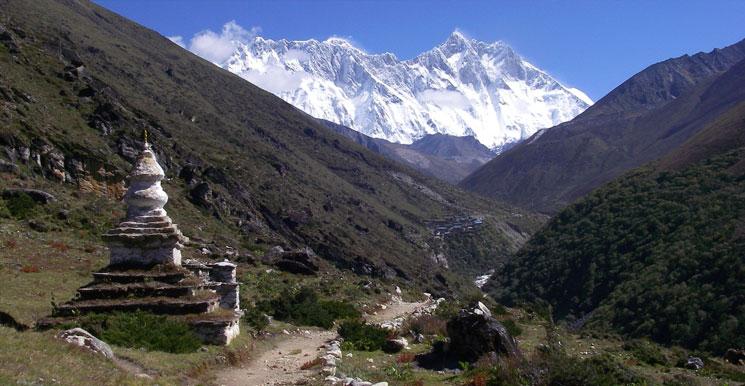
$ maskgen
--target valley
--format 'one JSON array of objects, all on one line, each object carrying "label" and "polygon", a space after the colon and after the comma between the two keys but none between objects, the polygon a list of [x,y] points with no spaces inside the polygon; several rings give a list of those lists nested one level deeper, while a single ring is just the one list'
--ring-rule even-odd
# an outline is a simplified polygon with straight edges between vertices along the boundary
[{"label": "valley", "polygon": [[408,60],[364,51],[349,39],[274,40],[247,34],[225,43],[223,63],[195,55],[193,44],[167,37],[93,2],[65,0],[0,0],[0,348],[0,384],[69,385],[329,385],[360,386],[461,385],[745,385],[745,42],[655,63],[629,78],[596,102],[538,68],[504,42],[485,43],[456,30],[441,44]]}]

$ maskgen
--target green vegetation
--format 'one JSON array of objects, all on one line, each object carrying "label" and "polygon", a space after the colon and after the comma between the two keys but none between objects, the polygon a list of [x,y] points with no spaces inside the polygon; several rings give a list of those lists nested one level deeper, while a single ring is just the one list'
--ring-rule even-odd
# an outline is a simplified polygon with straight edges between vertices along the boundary
[{"label": "green vegetation", "polygon": [[514,320],[510,319],[503,319],[505,320],[500,320],[500,321],[506,329],[509,334],[514,337],[516,337],[522,334],[522,330],[519,326]]},{"label": "green vegetation", "polygon": [[629,337],[649,337],[659,342],[721,353],[728,348],[745,346],[745,309],[742,302],[745,291],[745,267],[742,263],[742,254],[745,249],[745,180],[737,167],[745,155],[745,149],[724,154],[679,171],[657,172],[648,168],[638,170],[608,184],[560,213],[499,271],[488,288],[496,299],[508,305],[531,303],[550,305],[554,316],[579,323],[598,330],[613,329]]},{"label": "green vegetation", "polygon": [[333,326],[334,321],[338,319],[353,318],[359,317],[360,313],[350,304],[345,302],[332,300],[320,300],[316,292],[309,288],[305,287],[294,293],[290,291],[285,291],[275,298],[269,301],[261,302],[257,305],[258,309],[272,315],[279,320],[299,325],[304,325],[321,327],[327,329]]},{"label": "green vegetation", "polygon": [[350,349],[364,351],[371,351],[380,350],[385,343],[389,332],[382,328],[372,325],[367,324],[361,319],[343,321],[338,330],[340,336],[344,338],[343,349]]},{"label": "green vegetation", "polygon": [[624,343],[623,349],[629,351],[637,359],[649,365],[662,365],[667,364],[668,361],[660,348],[656,345],[644,339],[637,339]]},{"label": "green vegetation", "polygon": [[641,384],[645,379],[609,355],[601,355],[584,359],[568,356],[563,353],[552,353],[543,358],[543,364],[547,369],[547,380],[546,384],[553,385],[579,386],[584,385],[611,386],[618,385]]},{"label": "green vegetation", "polygon": [[184,353],[193,352],[200,348],[202,344],[199,339],[186,323],[171,319],[165,316],[151,314],[141,311],[131,313],[124,313],[106,314],[86,316],[81,318],[81,327],[108,343],[124,347],[141,348],[152,351],[162,351],[172,353]]},{"label": "green vegetation", "polygon": [[250,305],[244,309],[244,313],[243,320],[257,332],[261,332],[269,325],[270,321],[266,314],[257,307]]},{"label": "green vegetation", "polygon": [[36,203],[28,194],[24,193],[20,193],[16,195],[11,197],[6,200],[5,205],[7,209],[11,216],[17,219],[27,219],[33,215],[36,207]]}]

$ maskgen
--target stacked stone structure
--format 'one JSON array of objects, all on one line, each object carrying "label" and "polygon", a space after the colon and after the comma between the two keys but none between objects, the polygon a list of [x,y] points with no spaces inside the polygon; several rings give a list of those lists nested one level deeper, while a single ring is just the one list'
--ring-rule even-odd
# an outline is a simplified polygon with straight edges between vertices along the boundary
[{"label": "stacked stone structure", "polygon": [[164,209],[169,197],[162,189],[161,182],[165,176],[147,139],[129,177],[129,186],[124,198],[127,208],[126,218],[116,227],[103,235],[111,250],[110,264],[100,271],[93,273],[94,281],[79,289],[75,299],[56,307],[53,317],[41,322],[48,324],[58,323],[85,313],[141,310],[180,318],[189,323],[197,334],[207,343],[218,344],[228,344],[239,332],[239,286],[236,280],[236,266],[228,261],[214,263],[190,261],[182,265],[181,251],[188,240],[172,221]]}]

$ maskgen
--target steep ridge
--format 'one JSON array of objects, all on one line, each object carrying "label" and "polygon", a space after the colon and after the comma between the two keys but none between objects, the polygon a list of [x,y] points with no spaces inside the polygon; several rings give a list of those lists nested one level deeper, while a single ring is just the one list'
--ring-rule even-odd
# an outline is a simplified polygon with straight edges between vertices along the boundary
[{"label": "steep ridge", "polygon": [[457,137],[445,134],[437,134],[427,135],[409,145],[393,143],[383,139],[369,137],[348,127],[324,120],[320,120],[325,126],[371,150],[397,162],[408,165],[424,173],[454,184],[458,182],[494,157],[494,153],[471,136],[467,137]]},{"label": "steep ridge", "polygon": [[[745,326],[740,321],[745,320],[745,271],[742,259],[745,243],[745,101],[741,100],[700,131],[684,144],[660,160],[629,172],[605,185],[558,213],[546,227],[535,235],[517,255],[497,271],[485,288],[506,304],[535,303],[550,305],[555,317],[566,320],[576,327],[612,329],[630,337],[649,337],[663,343],[710,351],[721,355],[727,349],[745,346]],[[720,87],[741,90],[745,85],[745,61],[735,66],[718,80]]]},{"label": "steep ridge", "polygon": [[[215,245],[231,245],[258,252],[277,244],[287,248],[308,246],[337,267],[393,280],[409,280],[432,291],[451,291],[460,280],[430,258],[437,253],[428,243],[432,235],[425,223],[428,219],[479,213],[495,228],[506,219],[520,223],[525,230],[534,230],[541,219],[473,196],[386,159],[326,129],[313,118],[246,81],[199,58],[155,33],[91,3],[62,0],[25,1],[1,0],[0,5],[0,89],[3,186],[48,186],[58,195],[78,195],[80,190],[116,200],[122,192],[123,180],[144,129],[149,130],[151,142],[166,171],[170,199],[169,212],[191,238]],[[505,234],[501,244],[510,246],[500,253],[517,248],[519,241]]]},{"label": "steep ridge", "polygon": [[684,142],[742,98],[740,92],[724,85],[716,80],[745,56],[745,40],[726,48],[673,59],[653,65],[626,81],[582,114],[571,121],[541,132],[497,157],[463,180],[461,187],[487,196],[499,198],[520,206],[546,212],[554,212],[627,170],[663,156]]},{"label": "steep ridge", "polygon": [[232,57],[218,64],[278,96],[311,115],[349,127],[369,136],[408,145],[428,134],[447,134],[455,136],[473,136],[489,148],[499,151],[505,146],[526,138],[538,130],[569,120],[587,108],[593,102],[579,90],[563,86],[549,75],[528,62],[503,42],[486,43],[471,39],[455,30],[444,43],[410,60],[403,61],[390,54],[368,54],[344,39],[332,38],[324,41],[310,40],[304,41],[270,40],[259,37],[240,43]]}]

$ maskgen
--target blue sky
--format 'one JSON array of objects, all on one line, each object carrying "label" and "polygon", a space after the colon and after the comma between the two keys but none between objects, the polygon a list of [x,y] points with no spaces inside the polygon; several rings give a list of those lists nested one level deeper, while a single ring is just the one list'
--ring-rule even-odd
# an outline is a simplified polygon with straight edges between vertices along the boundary
[{"label": "blue sky", "polygon": [[233,20],[247,30],[255,29],[262,36],[273,39],[303,40],[313,38],[322,40],[331,36],[345,37],[370,53],[392,52],[402,59],[408,59],[441,43],[456,28],[473,38],[485,41],[504,40],[527,59],[566,84],[583,90],[595,101],[630,76],[651,64],[668,58],[726,46],[745,38],[745,1],[736,0],[708,1],[461,1],[291,1],[283,0],[261,1],[236,1],[94,0],[95,2],[168,36],[182,36],[187,42],[200,31],[211,30],[219,33],[226,22]]}]

